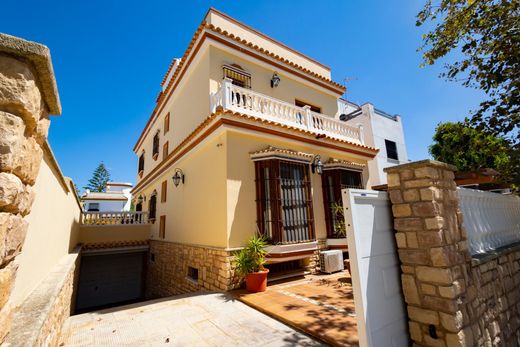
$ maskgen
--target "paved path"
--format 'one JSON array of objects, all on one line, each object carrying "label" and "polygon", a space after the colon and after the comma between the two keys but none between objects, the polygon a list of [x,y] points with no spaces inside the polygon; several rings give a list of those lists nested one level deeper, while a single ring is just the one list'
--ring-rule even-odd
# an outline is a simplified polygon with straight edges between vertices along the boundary
[{"label": "paved path", "polygon": [[235,296],[249,305],[263,312],[324,341],[336,346],[358,346],[357,324],[350,276],[347,270],[331,275],[311,275],[299,280],[291,280],[276,284],[270,284],[265,292],[252,294],[242,290],[234,292]]},{"label": "paved path", "polygon": [[73,316],[67,320],[64,327],[60,346],[72,347],[89,346],[234,346],[322,346],[320,343],[284,324],[263,314],[236,300],[230,294],[214,293],[198,293],[151,301]]}]

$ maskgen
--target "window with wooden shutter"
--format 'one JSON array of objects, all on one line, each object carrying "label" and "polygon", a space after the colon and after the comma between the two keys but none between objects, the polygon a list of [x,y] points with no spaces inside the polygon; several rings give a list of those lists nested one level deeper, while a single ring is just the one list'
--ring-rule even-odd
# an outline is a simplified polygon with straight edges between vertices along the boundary
[{"label": "window with wooden shutter", "polygon": [[163,144],[163,152],[162,159],[164,160],[168,155],[169,150],[169,146],[168,141]]},{"label": "window with wooden shutter", "polygon": [[255,161],[256,171],[257,213],[259,230],[273,243],[289,243],[306,242],[314,239],[314,225],[308,164],[277,159]]},{"label": "window with wooden shutter", "polygon": [[165,117],[164,120],[164,127],[163,125],[164,130],[164,134],[165,134],[169,131],[170,127],[170,113],[168,112]]},{"label": "window with wooden shutter", "polygon": [[166,218],[166,217],[167,216],[163,215],[161,216],[160,217],[159,234],[159,238],[164,239],[165,237]]},{"label": "window with wooden shutter", "polygon": [[163,181],[161,187],[161,203],[166,202],[167,198],[167,181]]}]

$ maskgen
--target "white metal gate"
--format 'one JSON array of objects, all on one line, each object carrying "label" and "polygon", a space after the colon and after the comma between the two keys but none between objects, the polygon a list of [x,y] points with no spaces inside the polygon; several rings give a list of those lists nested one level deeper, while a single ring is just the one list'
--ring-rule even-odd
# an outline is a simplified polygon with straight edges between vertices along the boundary
[{"label": "white metal gate", "polygon": [[373,347],[386,346],[400,347],[409,345],[408,328],[408,321],[401,287],[400,272],[400,265],[396,248],[391,207],[387,193],[369,190],[351,189],[344,189],[342,193],[344,210],[347,223],[347,237],[352,274],[352,279],[360,345]]}]

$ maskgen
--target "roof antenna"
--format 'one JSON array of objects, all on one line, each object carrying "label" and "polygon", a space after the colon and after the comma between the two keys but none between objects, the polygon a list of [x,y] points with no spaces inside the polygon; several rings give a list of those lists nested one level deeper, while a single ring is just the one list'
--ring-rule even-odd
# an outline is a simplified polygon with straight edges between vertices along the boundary
[{"label": "roof antenna", "polygon": [[[358,78],[354,76],[347,76],[343,78],[343,83],[346,88],[349,83],[351,81],[358,80]],[[343,93],[343,97],[346,101],[347,99],[346,94],[347,90],[346,89],[344,95]]]}]

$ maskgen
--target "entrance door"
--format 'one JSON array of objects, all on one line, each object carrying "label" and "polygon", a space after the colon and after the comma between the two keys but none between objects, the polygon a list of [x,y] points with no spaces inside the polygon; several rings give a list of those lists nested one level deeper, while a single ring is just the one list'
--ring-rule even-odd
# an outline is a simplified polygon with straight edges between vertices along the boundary
[{"label": "entrance door", "polygon": [[144,292],[144,264],[146,252],[136,252],[132,253],[104,254],[82,254],[80,270],[77,299],[76,304],[76,311],[80,312],[109,306],[137,301],[143,298]]},{"label": "entrance door", "polygon": [[409,345],[408,328],[408,323],[400,280],[400,264],[396,248],[390,202],[386,192],[356,189],[343,189],[342,193],[345,216],[352,222],[347,225],[347,237],[352,273],[352,280],[359,336],[360,346],[392,346],[397,347]]}]

